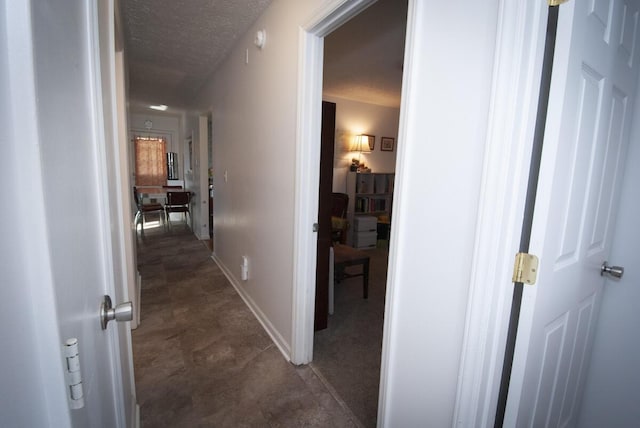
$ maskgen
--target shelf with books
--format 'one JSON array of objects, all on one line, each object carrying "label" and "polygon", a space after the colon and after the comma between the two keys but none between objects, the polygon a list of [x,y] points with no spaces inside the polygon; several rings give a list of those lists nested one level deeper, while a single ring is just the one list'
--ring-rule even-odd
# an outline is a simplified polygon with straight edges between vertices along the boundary
[{"label": "shelf with books", "polygon": [[377,217],[378,221],[388,224],[391,217],[393,193],[395,173],[364,173],[350,172],[347,177],[347,193],[349,197],[348,218],[350,224],[354,224],[354,218],[363,215]]}]

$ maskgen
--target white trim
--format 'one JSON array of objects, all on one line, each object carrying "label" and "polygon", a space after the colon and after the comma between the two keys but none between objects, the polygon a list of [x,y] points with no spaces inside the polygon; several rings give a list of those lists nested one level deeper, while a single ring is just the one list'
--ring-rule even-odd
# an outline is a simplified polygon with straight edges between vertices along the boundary
[{"label": "white trim", "polygon": [[140,428],[141,424],[140,423],[141,420],[140,415],[140,407],[136,402],[134,409],[134,418],[132,426],[135,428]]},{"label": "white trim", "polygon": [[[106,121],[105,113],[114,121],[117,116],[114,106],[116,99],[115,93],[114,66],[115,62],[114,7],[113,0],[100,5],[91,3],[87,6],[87,34],[89,38],[88,49],[90,86],[88,92],[92,102],[91,125],[93,137],[96,142],[95,163],[98,170],[97,178],[99,213],[98,242],[102,243],[103,274],[105,287],[104,293],[113,297],[125,296],[129,293],[125,286],[117,290],[115,269],[123,266],[114,259],[113,234],[117,234],[123,239],[121,219],[117,214],[120,210],[110,208],[113,203],[118,204],[123,201],[116,183],[114,187],[114,201],[109,187],[113,180],[118,178],[118,144],[111,146],[111,141],[107,142],[107,127],[111,127],[110,131],[114,140],[118,135],[118,129]],[[121,361],[121,345],[118,329],[112,329],[106,332],[109,336],[109,360],[111,364],[109,368],[112,385],[112,394],[114,405],[114,416],[118,427],[126,427],[129,422],[126,417],[125,392],[125,379],[122,364],[132,365],[132,361]],[[109,61],[108,66],[110,73],[106,76],[102,76],[102,54],[108,55]],[[109,52],[101,52],[100,36],[105,31],[109,46]],[[105,17],[108,27],[103,29],[99,26],[102,19],[101,8],[108,13]],[[114,166],[110,168],[108,158],[108,147],[112,147]],[[109,93],[104,93],[103,80],[109,78]],[[114,110],[105,112],[105,97],[111,98],[111,102],[107,104]],[[128,277],[126,272],[121,272],[125,281]],[[126,391],[131,395],[136,395],[131,391]],[[134,385],[127,385],[127,390]]]},{"label": "white trim", "polygon": [[494,424],[513,289],[510,277],[514,255],[518,249],[535,121],[545,36],[546,6],[543,2],[517,2],[501,1],[491,104],[481,191],[468,306],[460,368],[454,422],[458,426],[490,427]]},{"label": "white trim", "polygon": [[198,186],[200,190],[193,198],[195,207],[199,212],[199,224],[193,224],[193,230],[196,236],[200,240],[206,240],[210,239],[209,232],[209,180],[208,173],[209,167],[208,158],[208,116],[205,114],[198,114],[198,148],[199,182]]},{"label": "white trim", "polygon": [[306,364],[312,360],[313,340],[316,252],[317,235],[312,230],[312,224],[317,222],[318,196],[320,145],[320,107],[322,72],[323,40],[301,29],[299,35],[300,47],[304,55],[300,57],[299,72],[300,89],[298,103],[298,121],[297,140],[295,192],[296,198],[295,207],[294,274],[292,320],[292,352],[291,359],[294,364]]},{"label": "white trim", "polygon": [[136,257],[134,217],[131,208],[132,201],[131,194],[131,177],[129,165],[129,150],[127,124],[128,126],[126,107],[127,103],[126,96],[126,76],[124,52],[115,52],[114,59],[114,78],[115,122],[115,130],[117,138],[119,189],[119,194],[118,198],[120,215],[120,225],[123,235],[122,261],[125,271],[122,276],[126,281],[124,286],[127,290],[128,299],[133,302],[135,310],[135,320],[131,322],[131,328],[136,329],[140,321],[139,313],[140,297],[140,291],[139,287],[141,283],[137,271],[137,261]]},{"label": "white trim", "polygon": [[[383,330],[383,340],[381,354],[377,423],[378,427],[389,426],[387,419],[389,413],[388,404],[393,393],[389,381],[392,362],[392,351],[389,338],[392,333],[392,310],[396,304],[396,297],[398,293],[396,278],[398,254],[397,248],[398,232],[396,231],[390,235],[387,277],[387,289],[385,299],[385,312]],[[409,96],[412,92],[416,79],[420,80],[420,71],[414,57],[409,53],[419,51],[421,39],[418,35],[422,34],[420,17],[422,13],[420,8],[424,3],[409,0],[408,4],[402,89],[398,135],[398,141],[408,141],[408,137],[411,121],[417,119],[411,113],[417,110],[414,105],[416,98]],[[407,157],[407,144],[402,144],[397,147],[396,174],[394,188],[398,190],[394,191],[393,204],[395,215],[399,214],[406,193],[401,191],[402,187],[402,182],[407,176],[405,164]]]},{"label": "white trim", "polygon": [[290,356],[291,352],[287,342],[269,320],[269,318],[263,313],[259,307],[247,293],[243,289],[226,265],[217,257],[216,253],[212,253],[211,258],[218,266],[221,269],[225,276],[251,311],[278,348],[287,361],[291,360]]},{"label": "white trim", "polygon": [[315,296],[316,252],[317,237],[311,226],[317,222],[320,151],[321,113],[323,58],[323,37],[361,11],[375,2],[375,0],[333,0],[323,5],[299,31],[298,96],[296,142],[295,217],[293,293],[291,353],[291,361],[295,364],[306,364],[312,360],[313,348],[313,331]]}]

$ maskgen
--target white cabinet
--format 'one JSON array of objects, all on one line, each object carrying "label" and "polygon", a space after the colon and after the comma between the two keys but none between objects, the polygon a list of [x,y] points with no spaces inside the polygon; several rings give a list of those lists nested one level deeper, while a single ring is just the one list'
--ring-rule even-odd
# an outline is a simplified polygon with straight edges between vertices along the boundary
[{"label": "white cabinet", "polygon": [[377,243],[377,228],[378,218],[374,216],[368,216],[363,215],[354,217],[353,230],[353,247],[360,249],[375,248]]}]

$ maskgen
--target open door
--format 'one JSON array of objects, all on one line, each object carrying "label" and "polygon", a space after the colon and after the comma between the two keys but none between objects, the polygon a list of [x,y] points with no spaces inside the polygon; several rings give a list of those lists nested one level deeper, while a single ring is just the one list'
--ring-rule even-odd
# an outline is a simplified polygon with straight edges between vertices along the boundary
[{"label": "open door", "polygon": [[[38,231],[36,260],[26,260],[20,292],[26,302],[20,322],[27,332],[33,332],[32,345],[21,350],[29,364],[11,358],[11,363],[22,364],[22,372],[41,377],[34,394],[28,394],[16,375],[2,389],[15,393],[8,407],[3,407],[2,421],[10,426],[44,426],[36,418],[44,418],[46,425],[65,427],[131,427],[136,425],[136,409],[129,324],[110,322],[104,330],[100,321],[100,307],[105,295],[110,295],[115,305],[128,299],[127,278],[132,276],[124,248],[131,221],[122,214],[127,211],[129,195],[122,195],[118,136],[115,66],[114,0],[95,2],[69,2],[62,5],[54,1],[13,2],[2,11],[3,18],[12,23],[0,42],[11,41],[6,60],[0,63],[3,84],[8,82],[9,115],[17,120],[9,146],[9,153],[21,153],[19,169],[30,172],[27,180],[13,180],[12,191],[20,201],[14,207],[15,228]],[[22,230],[22,240],[13,244],[18,249],[32,245],[24,239],[33,235]],[[13,328],[10,338],[24,334],[20,328]],[[49,298],[42,306],[43,295]]]},{"label": "open door", "polygon": [[525,286],[504,426],[576,426],[579,411],[605,277],[601,275],[601,268],[609,258],[627,148],[638,74],[637,50],[640,45],[637,24],[640,2],[584,2],[576,1],[560,6],[556,47],[545,136],[531,238],[531,252],[541,257],[538,280],[534,286]]},{"label": "open door", "polygon": [[331,230],[332,192],[336,109],[336,103],[322,101],[321,157],[320,162],[320,173],[319,196],[317,247],[316,286],[314,327],[315,331],[327,328],[328,320],[329,278],[330,262]]}]

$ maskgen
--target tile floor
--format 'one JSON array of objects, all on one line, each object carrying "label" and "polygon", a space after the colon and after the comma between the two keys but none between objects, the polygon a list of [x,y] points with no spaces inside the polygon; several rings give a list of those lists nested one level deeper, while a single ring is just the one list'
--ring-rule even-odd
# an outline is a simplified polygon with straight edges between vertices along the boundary
[{"label": "tile floor", "polygon": [[331,392],[309,366],[296,367],[286,361],[212,259],[204,243],[197,240],[190,231],[173,228],[171,234],[158,229],[145,229],[145,238],[138,237],[138,265],[142,276],[141,325],[132,332],[137,396],[141,411],[141,423],[144,428],[172,427],[361,427],[357,419]]}]

